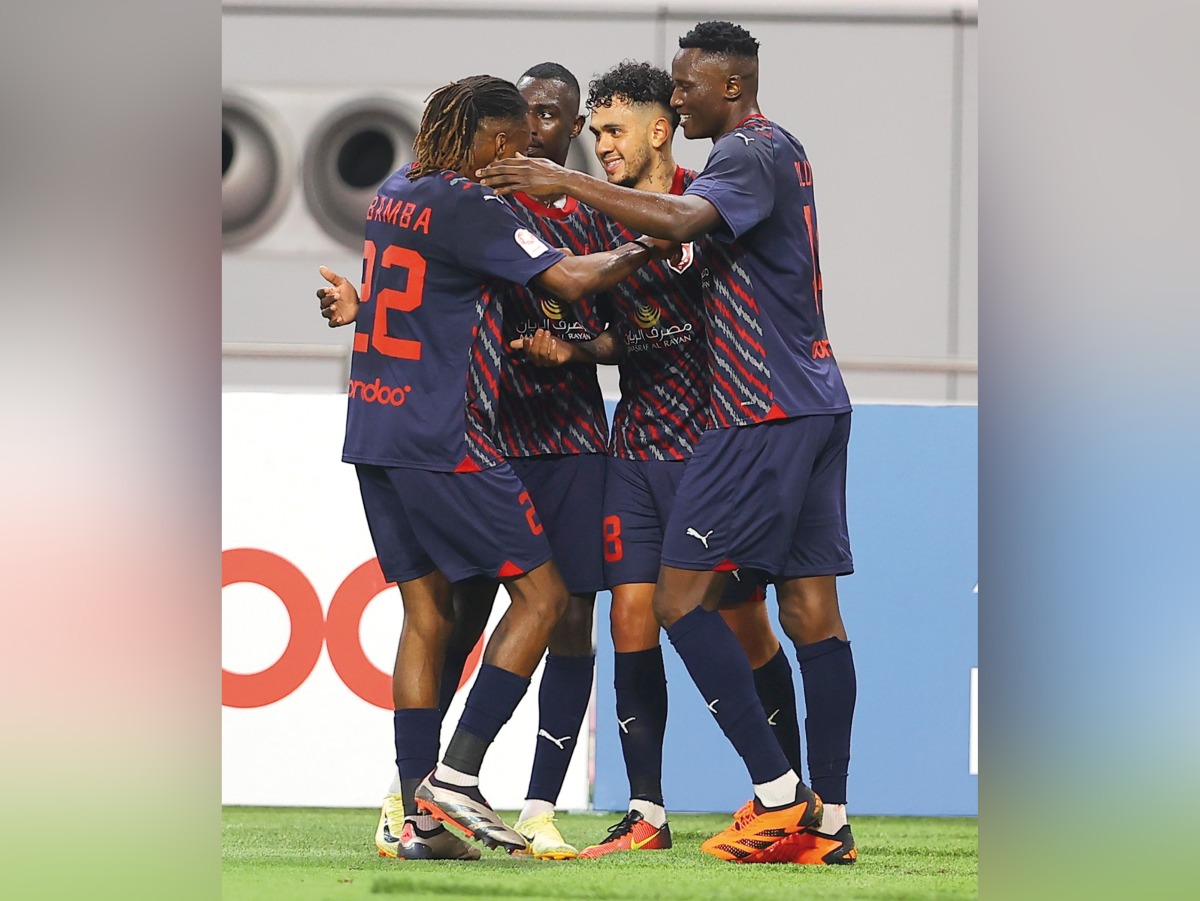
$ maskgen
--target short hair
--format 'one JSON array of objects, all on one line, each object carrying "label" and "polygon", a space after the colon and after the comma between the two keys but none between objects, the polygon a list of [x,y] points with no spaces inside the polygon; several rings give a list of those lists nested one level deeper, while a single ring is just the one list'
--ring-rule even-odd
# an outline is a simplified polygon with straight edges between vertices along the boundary
[{"label": "short hair", "polygon": [[759,42],[742,27],[727,21],[710,21],[699,23],[689,32],[679,39],[680,49],[697,48],[705,51],[753,59],[757,59]]},{"label": "short hair", "polygon": [[528,104],[513,83],[491,75],[478,75],[455,81],[429,94],[418,133],[413,145],[417,161],[406,175],[410,180],[444,169],[456,171],[466,165],[479,125],[483,120],[497,118],[510,120],[523,119],[528,113]]},{"label": "short hair", "polygon": [[671,96],[673,92],[673,82],[667,72],[646,62],[625,60],[601,75],[595,77],[590,81],[587,102],[588,109],[611,106],[614,98],[623,98],[633,104],[658,104],[665,110],[673,128],[679,124],[679,113],[671,107]]},{"label": "short hair", "polygon": [[580,85],[576,77],[563,65],[553,62],[543,62],[530,67],[521,75],[519,80],[527,78],[558,81],[569,87],[578,105],[581,95]]}]

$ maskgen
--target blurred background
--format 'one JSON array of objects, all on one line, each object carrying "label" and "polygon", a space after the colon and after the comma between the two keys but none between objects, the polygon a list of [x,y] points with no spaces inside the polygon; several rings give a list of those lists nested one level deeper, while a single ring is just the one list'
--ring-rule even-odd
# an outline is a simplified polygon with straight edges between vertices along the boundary
[{"label": "blurred background", "polygon": [[[411,157],[411,145],[426,95],[452,79],[483,72],[515,80],[527,67],[549,59],[574,72],[586,97],[587,81],[624,59],[647,60],[668,70],[680,36],[701,20],[734,17],[761,42],[761,109],[802,141],[814,166],[829,334],[855,402],[973,402],[977,399],[977,18],[975,2],[855,0],[851,2],[675,2],[502,0],[486,4],[445,0],[325,0],[227,0],[222,7],[222,81],[223,385],[226,390],[343,391],[350,335],[329,329],[306,305],[314,296],[320,263],[359,278],[362,217],[377,184]],[[678,136],[673,147],[681,165],[701,169],[712,143]],[[569,164],[601,177],[586,129],[574,145]],[[605,391],[616,398],[615,370],[608,370]]]}]

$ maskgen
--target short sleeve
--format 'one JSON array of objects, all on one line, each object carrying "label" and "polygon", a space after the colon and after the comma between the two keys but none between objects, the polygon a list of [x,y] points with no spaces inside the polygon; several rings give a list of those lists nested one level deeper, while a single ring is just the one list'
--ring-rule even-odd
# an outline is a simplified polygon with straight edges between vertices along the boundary
[{"label": "short sleeve", "polygon": [[726,242],[735,240],[768,217],[773,208],[775,189],[773,157],[770,139],[760,134],[745,134],[739,130],[721,138],[711,153],[705,168],[683,193],[701,197],[713,204],[723,220],[723,225],[712,232],[713,236]]},{"label": "short sleeve", "polygon": [[460,265],[487,278],[499,278],[525,286],[536,276],[548,269],[565,256],[561,251],[548,245],[521,222],[506,202],[489,189],[473,184],[460,200],[456,210],[457,258]]}]

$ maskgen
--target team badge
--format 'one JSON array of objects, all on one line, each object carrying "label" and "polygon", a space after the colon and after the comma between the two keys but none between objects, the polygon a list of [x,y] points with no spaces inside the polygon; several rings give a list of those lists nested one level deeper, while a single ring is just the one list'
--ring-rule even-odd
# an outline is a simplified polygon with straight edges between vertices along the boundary
[{"label": "team badge", "polygon": [[694,259],[694,247],[693,242],[688,242],[682,245],[682,253],[680,262],[678,266],[674,265],[670,259],[666,261],[668,267],[677,273],[681,274],[690,267]]},{"label": "team badge", "polygon": [[518,245],[532,258],[537,258],[550,248],[535,235],[527,229],[521,228],[514,233],[514,237]]}]

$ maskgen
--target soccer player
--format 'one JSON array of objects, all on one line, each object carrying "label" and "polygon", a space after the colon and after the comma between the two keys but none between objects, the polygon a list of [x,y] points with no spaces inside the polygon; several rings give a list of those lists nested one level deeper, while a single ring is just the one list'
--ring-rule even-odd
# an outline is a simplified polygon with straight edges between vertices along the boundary
[{"label": "soccer player", "polygon": [[[513,343],[543,365],[552,366],[593,359],[619,363],[621,398],[615,411],[604,503],[604,550],[606,581],[612,589],[611,630],[615,652],[615,681],[619,735],[630,785],[629,811],[601,843],[586,848],[580,856],[593,859],[616,851],[655,850],[672,847],[662,791],[662,754],[667,712],[666,678],[651,601],[660,563],[663,532],[685,464],[709,421],[707,355],[700,277],[704,252],[697,244],[678,265],[660,262],[647,265],[609,292],[617,318],[614,328],[595,342],[563,343],[545,329]],[[612,183],[654,192],[680,194],[696,175],[676,165],[670,147],[679,116],[670,106],[672,86],[669,74],[647,63],[625,61],[591,81],[588,100],[596,154]],[[791,668],[770,626],[761,587],[746,574],[745,581],[731,581],[720,610],[749,657],[760,700],[793,768],[799,768],[799,733]],[[607,247],[628,241],[633,235],[615,220],[596,213]]]},{"label": "soccer player", "polygon": [[[853,572],[845,512],[845,472],[851,406],[825,330],[812,170],[802,145],[758,108],[758,41],[732,22],[702,22],[682,38],[672,64],[673,100],[687,138],[712,138],[713,147],[704,170],[680,197],[637,191],[550,166],[541,160],[508,159],[480,174],[482,182],[501,191],[567,192],[640,232],[682,242],[711,234],[711,252],[703,277],[709,333],[713,428],[705,433],[685,471],[664,539],[661,568],[653,608],[721,728],[745,764],[755,791],[729,828],[702,843],[702,850],[726,861],[761,862],[782,858],[807,863],[847,862],[857,857],[844,807],[855,685],[853,662],[838,604],[835,577]],[[804,684],[810,777],[817,792],[805,785],[782,753],[754,693],[750,668],[716,606],[729,569],[760,569],[775,579],[783,628],[795,645]]]},{"label": "soccer player", "polygon": [[[333,327],[356,322],[343,460],[356,466],[367,521],[383,574],[400,588],[405,617],[393,675],[394,733],[405,815],[394,853],[408,859],[474,857],[474,851],[435,823],[448,822],[486,845],[526,854],[528,842],[502,822],[479,791],[478,774],[487,749],[520,700],[566,603],[567,593],[529,493],[494,444],[500,340],[487,315],[498,286],[527,283],[566,304],[607,288],[671,248],[646,238],[606,253],[570,257],[545,243],[517,220],[508,204],[471,178],[476,168],[529,147],[528,104],[513,84],[490,76],[477,76],[448,84],[431,95],[414,146],[417,160],[386,179],[367,211],[361,300],[345,279],[323,267],[322,313]],[[503,580],[512,602],[486,647],[480,671],[449,745],[438,762],[441,670],[454,623],[451,583],[481,576]]]}]

